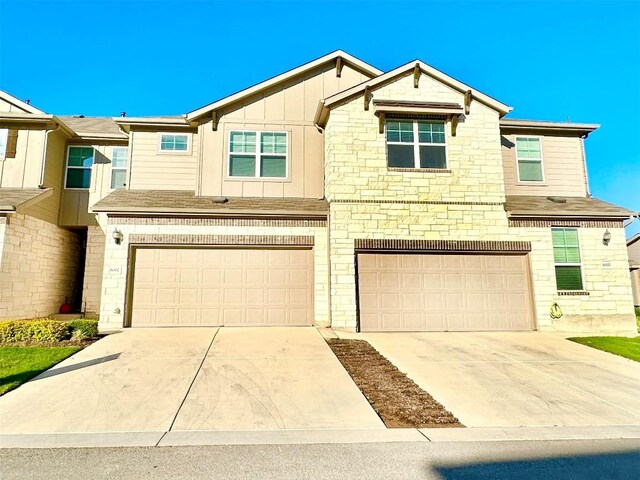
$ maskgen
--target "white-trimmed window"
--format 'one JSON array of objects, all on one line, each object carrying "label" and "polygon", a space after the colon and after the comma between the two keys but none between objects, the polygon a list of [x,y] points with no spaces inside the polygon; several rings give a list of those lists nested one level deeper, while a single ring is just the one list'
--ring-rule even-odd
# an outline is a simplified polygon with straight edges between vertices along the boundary
[{"label": "white-trimmed window", "polygon": [[112,147],[111,172],[111,181],[110,188],[114,189],[126,187],[128,157],[128,147]]},{"label": "white-trimmed window", "polygon": [[161,152],[178,152],[187,153],[189,149],[189,142],[190,134],[160,134],[160,145],[159,147]]},{"label": "white-trimmed window", "polygon": [[89,189],[91,181],[91,171],[94,160],[94,148],[90,146],[69,146],[67,152],[67,161],[65,181],[65,188],[70,189]]},{"label": "white-trimmed window", "polygon": [[583,290],[582,268],[577,228],[552,228],[552,235],[557,289],[561,291]]},{"label": "white-trimmed window", "polygon": [[8,135],[8,129],[0,129],[0,160],[4,160],[5,158],[7,145]]},{"label": "white-trimmed window", "polygon": [[229,177],[276,178],[287,178],[288,147],[288,132],[231,131],[229,137],[229,152],[228,173]]},{"label": "white-trimmed window", "polygon": [[537,137],[516,137],[516,154],[518,174],[518,180],[522,182],[544,182],[542,150],[541,139]]},{"label": "white-trimmed window", "polygon": [[400,168],[431,169],[447,169],[445,126],[443,121],[411,120],[387,120],[386,125],[387,159],[389,167]]}]

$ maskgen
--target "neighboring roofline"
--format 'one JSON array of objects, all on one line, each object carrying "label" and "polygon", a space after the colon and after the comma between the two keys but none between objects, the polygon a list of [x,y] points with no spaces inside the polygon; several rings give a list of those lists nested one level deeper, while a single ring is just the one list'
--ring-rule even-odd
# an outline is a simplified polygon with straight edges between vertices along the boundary
[{"label": "neighboring roofline", "polygon": [[133,207],[115,207],[111,208],[103,207],[93,208],[92,206],[91,211],[95,213],[105,213],[109,216],[116,215],[149,216],[164,216],[199,217],[203,216],[214,217],[231,217],[254,218],[270,217],[285,218],[298,218],[321,219],[327,218],[328,212],[311,212],[303,210],[270,210],[260,211],[244,209],[235,209],[227,211],[211,209],[183,208]]},{"label": "neighboring roofline", "polygon": [[130,130],[132,126],[170,127],[174,127],[183,128],[187,127],[194,128],[195,125],[187,121],[186,116],[173,118],[161,117],[112,117],[112,120],[121,128],[126,131]]},{"label": "neighboring roofline", "polygon": [[554,131],[573,132],[585,135],[587,135],[600,127],[600,124],[574,123],[531,120],[519,119],[510,119],[502,118],[500,121],[500,126],[501,130],[518,130],[516,129],[543,131]]},{"label": "neighboring roofline", "polygon": [[24,102],[4,91],[0,90],[0,99],[4,100],[12,104],[21,109],[22,109],[31,114],[42,114],[46,113],[42,111],[25,102]]},{"label": "neighboring roofline", "polygon": [[209,104],[190,112],[185,116],[188,121],[195,120],[213,111],[224,107],[265,90],[326,63],[337,60],[337,58],[341,58],[347,63],[368,74],[374,77],[381,75],[382,71],[351,55],[341,50],[337,50],[328,54],[278,75]]},{"label": "neighboring roofline", "polygon": [[21,213],[27,208],[34,204],[39,202],[50,196],[53,192],[54,188],[46,188],[41,191],[43,192],[27,200],[16,205],[0,205],[0,214]]},{"label": "neighboring roofline", "polygon": [[629,246],[636,242],[636,241],[640,240],[640,233],[636,233],[636,234],[632,236],[626,241],[626,245]]},{"label": "neighboring roofline", "polygon": [[473,98],[490,107],[499,112],[501,116],[505,115],[511,111],[511,107],[469,86],[417,59],[383,74],[342,91],[321,100],[316,115],[315,123],[321,127],[325,126],[318,121],[323,118],[328,118],[328,113],[324,110],[330,110],[332,106],[350,97],[361,94],[367,87],[374,88],[377,86],[414,69],[416,65],[420,68],[421,72],[437,80],[462,93],[464,93],[470,90]]},{"label": "neighboring roofline", "polygon": [[594,218],[601,219],[605,218],[612,219],[626,219],[634,213],[632,211],[627,214],[621,212],[617,213],[602,211],[591,211],[569,212],[558,213],[541,210],[507,210],[508,218],[524,218],[539,219],[543,218],[564,219],[577,219],[575,218],[586,219]]},{"label": "neighboring roofline", "polygon": [[20,112],[2,112],[0,115],[0,122],[4,121],[8,122],[38,124],[45,124],[51,122],[59,126],[68,136],[75,136],[76,133],[57,116],[50,114],[32,114]]}]

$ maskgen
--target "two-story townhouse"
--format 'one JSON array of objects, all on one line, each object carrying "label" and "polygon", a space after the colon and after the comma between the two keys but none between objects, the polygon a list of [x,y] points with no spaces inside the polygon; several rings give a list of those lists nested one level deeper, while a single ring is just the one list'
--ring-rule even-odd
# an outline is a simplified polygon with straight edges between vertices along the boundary
[{"label": "two-story townhouse", "polygon": [[[340,50],[189,113],[171,117],[117,118],[92,123],[96,133],[108,128],[115,137],[104,162],[93,161],[80,186],[64,185],[61,218],[85,218],[73,226],[88,228],[83,297],[88,309],[99,311],[102,330],[141,326],[233,325],[312,325],[373,331],[545,330],[631,332],[635,326],[622,221],[633,213],[589,196],[583,141],[597,125],[507,120],[508,106],[416,60],[385,74]],[[66,171],[80,159],[94,152],[67,152]],[[84,145],[96,145],[96,138],[89,138]]]}]

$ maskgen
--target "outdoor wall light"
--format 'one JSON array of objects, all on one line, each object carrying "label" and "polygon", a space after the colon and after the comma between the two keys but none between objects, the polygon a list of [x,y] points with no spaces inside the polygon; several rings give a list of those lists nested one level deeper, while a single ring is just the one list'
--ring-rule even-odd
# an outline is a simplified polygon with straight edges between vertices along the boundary
[{"label": "outdoor wall light", "polygon": [[611,234],[608,229],[606,229],[603,235],[603,244],[607,246],[608,246],[611,240]]},{"label": "outdoor wall light", "polygon": [[121,231],[120,232],[117,228],[113,231],[112,236],[113,240],[114,239],[116,245],[120,245],[124,237],[124,236]]}]

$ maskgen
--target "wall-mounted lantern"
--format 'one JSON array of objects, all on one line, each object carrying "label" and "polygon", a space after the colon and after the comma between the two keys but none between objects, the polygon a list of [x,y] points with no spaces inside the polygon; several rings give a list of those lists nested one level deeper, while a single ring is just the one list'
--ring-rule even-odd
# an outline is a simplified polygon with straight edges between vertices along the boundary
[{"label": "wall-mounted lantern", "polygon": [[114,239],[116,245],[120,245],[121,244],[123,239],[124,239],[124,236],[121,231],[120,232],[117,228],[113,231],[112,236],[113,240]]},{"label": "wall-mounted lantern", "polygon": [[606,229],[603,235],[603,239],[602,240],[604,245],[607,246],[608,246],[611,240],[611,234],[609,230],[607,229]]}]

